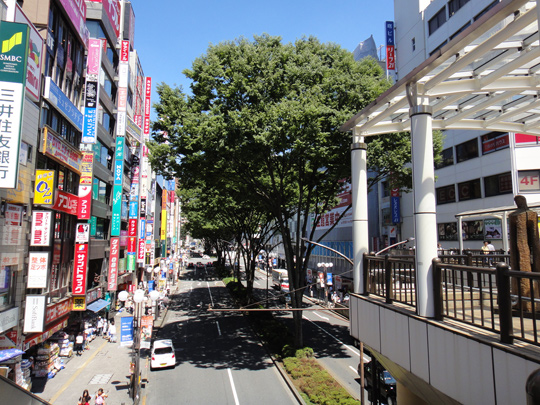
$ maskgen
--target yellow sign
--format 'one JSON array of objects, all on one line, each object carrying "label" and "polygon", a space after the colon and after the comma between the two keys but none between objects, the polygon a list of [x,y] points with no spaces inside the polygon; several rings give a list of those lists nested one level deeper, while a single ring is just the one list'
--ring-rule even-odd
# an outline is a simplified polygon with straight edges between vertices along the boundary
[{"label": "yellow sign", "polygon": [[34,204],[53,204],[54,188],[54,170],[36,170],[35,186],[34,195]]},{"label": "yellow sign", "polygon": [[85,296],[81,296],[79,297],[73,297],[73,305],[72,310],[75,311],[82,311],[86,310],[86,298]]},{"label": "yellow sign", "polygon": [[161,240],[166,240],[166,236],[167,212],[166,210],[162,210],[161,223],[161,232],[160,237],[161,235]]}]

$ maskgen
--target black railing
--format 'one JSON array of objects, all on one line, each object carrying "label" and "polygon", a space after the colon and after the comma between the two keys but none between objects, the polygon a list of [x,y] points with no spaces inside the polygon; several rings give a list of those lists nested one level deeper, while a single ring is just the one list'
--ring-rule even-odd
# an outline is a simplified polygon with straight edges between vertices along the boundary
[{"label": "black railing", "polygon": [[[496,259],[504,260],[484,266],[483,255],[472,255],[452,255],[456,261],[444,256],[434,259],[433,263],[435,318],[439,320],[450,319],[497,333],[502,343],[512,343],[515,338],[536,345],[540,345],[540,298],[530,298],[540,296],[540,274],[536,273],[515,271],[509,270],[508,255],[488,255]],[[366,288],[365,294],[383,297],[387,303],[399,302],[416,308],[416,275],[413,257],[407,256],[377,256],[373,255],[364,255],[363,277]],[[462,258],[467,263],[463,265]]]}]

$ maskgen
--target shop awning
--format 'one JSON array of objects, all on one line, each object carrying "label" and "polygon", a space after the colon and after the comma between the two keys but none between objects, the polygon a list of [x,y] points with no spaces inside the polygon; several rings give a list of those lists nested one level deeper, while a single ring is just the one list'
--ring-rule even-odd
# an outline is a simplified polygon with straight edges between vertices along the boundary
[{"label": "shop awning", "polygon": [[0,350],[0,363],[2,363],[10,359],[21,355],[25,353],[24,352],[20,350],[12,348],[13,349]]},{"label": "shop awning", "polygon": [[93,312],[97,312],[104,308],[108,305],[110,304],[110,302],[102,299],[98,299],[98,300],[92,303],[87,306],[87,309],[93,311]]}]

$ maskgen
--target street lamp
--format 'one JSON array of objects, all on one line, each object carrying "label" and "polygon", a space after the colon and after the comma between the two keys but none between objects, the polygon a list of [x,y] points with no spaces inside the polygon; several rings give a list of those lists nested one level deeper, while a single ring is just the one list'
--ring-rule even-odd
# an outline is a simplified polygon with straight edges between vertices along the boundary
[{"label": "street lamp", "polygon": [[327,263],[319,263],[318,262],[317,267],[320,267],[324,269],[324,286],[325,302],[325,306],[328,306],[328,299],[327,280],[327,269],[333,267],[333,263],[331,262]]},{"label": "street lamp", "polygon": [[[137,289],[133,294],[133,300],[136,305],[135,306],[133,314],[133,354],[132,356],[133,370],[131,385],[131,389],[132,399],[135,400],[138,396],[140,388],[140,335],[140,324],[142,312],[141,303],[149,298],[145,296],[145,291],[141,289]],[[152,309],[159,296],[159,291],[154,290],[148,295],[152,302]],[[118,299],[125,303],[128,299],[129,293],[124,290],[118,293]]]}]

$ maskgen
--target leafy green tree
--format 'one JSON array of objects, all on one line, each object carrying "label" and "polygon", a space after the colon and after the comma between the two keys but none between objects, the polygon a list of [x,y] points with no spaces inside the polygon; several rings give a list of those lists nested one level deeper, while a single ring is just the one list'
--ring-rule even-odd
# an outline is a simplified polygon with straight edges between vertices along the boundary
[{"label": "leafy green tree", "polygon": [[[334,206],[340,180],[350,177],[350,134],[339,132],[339,127],[351,116],[364,107],[389,86],[378,63],[372,59],[355,62],[351,53],[334,44],[323,44],[313,37],[300,39],[293,43],[283,44],[280,38],[264,35],[251,40],[241,39],[210,46],[206,54],[195,60],[192,68],[183,72],[192,82],[190,95],[164,84],[157,87],[161,101],[154,106],[159,117],[153,126],[156,142],[151,148],[151,161],[155,169],[188,182],[199,177],[212,177],[232,187],[239,185],[253,195],[273,220],[282,236],[294,307],[301,307],[307,263],[312,247],[304,245],[301,237],[306,236],[309,214],[321,214]],[[296,344],[302,346],[302,311],[294,311]]]}]

